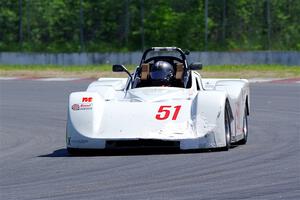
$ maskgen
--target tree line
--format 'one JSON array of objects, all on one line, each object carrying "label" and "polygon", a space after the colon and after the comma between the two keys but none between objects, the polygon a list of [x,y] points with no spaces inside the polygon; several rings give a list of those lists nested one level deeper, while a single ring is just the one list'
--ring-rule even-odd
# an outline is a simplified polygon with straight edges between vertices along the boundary
[{"label": "tree line", "polygon": [[234,51],[257,50],[300,50],[300,0],[295,0],[0,0],[0,51],[49,52],[75,52],[140,51],[151,46],[176,46],[194,51]]}]

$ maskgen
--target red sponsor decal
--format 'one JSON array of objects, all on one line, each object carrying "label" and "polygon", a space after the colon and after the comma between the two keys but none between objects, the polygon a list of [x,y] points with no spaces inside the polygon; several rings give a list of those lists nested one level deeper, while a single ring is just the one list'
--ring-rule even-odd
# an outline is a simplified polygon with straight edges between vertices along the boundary
[{"label": "red sponsor decal", "polygon": [[[172,106],[168,105],[163,105],[165,106],[160,106],[158,110],[158,114],[155,115],[157,116],[155,116],[157,120],[164,120],[168,119],[171,113],[171,110]],[[181,108],[181,105],[177,105],[179,106],[174,106],[175,110],[173,116],[172,115],[172,120],[176,120],[178,115]]]},{"label": "red sponsor decal", "polygon": [[87,103],[83,103],[81,104],[73,104],[71,108],[73,108],[71,109],[75,111],[82,110],[92,110],[93,106],[93,104],[92,103],[86,104]]},{"label": "red sponsor decal", "polygon": [[82,102],[92,102],[93,98],[91,97],[83,97],[82,100]]},{"label": "red sponsor decal", "polygon": [[92,103],[88,104],[81,104],[80,106],[81,108],[85,108],[92,107]]}]

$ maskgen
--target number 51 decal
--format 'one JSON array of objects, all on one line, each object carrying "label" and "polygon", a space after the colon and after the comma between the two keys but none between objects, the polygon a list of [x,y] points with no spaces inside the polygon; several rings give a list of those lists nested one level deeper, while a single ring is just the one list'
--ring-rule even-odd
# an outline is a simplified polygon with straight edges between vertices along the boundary
[{"label": "number 51 decal", "polygon": [[[172,106],[166,105],[164,106],[160,106],[158,110],[158,114],[156,114],[156,119],[159,120],[164,120],[168,119],[171,113],[171,110],[173,110]],[[174,112],[172,118],[172,120],[176,120],[178,115],[181,108],[181,105],[177,105],[179,106],[174,106],[175,111]]]}]

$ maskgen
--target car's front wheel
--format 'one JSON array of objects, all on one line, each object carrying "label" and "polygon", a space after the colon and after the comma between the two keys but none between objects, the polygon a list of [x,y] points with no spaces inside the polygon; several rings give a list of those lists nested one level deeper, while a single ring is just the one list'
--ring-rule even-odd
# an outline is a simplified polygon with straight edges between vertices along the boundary
[{"label": "car's front wheel", "polygon": [[81,155],[82,151],[80,149],[72,148],[67,147],[67,151],[69,154],[70,155],[75,155],[73,156],[80,155]]}]

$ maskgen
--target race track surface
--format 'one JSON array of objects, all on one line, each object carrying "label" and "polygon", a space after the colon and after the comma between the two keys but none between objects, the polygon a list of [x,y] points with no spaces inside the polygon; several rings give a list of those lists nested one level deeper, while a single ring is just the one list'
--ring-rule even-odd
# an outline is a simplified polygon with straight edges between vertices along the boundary
[{"label": "race track surface", "polygon": [[226,152],[205,152],[174,153],[143,151],[138,150],[134,153],[128,153],[102,154],[94,156],[88,156],[70,157],[65,150],[65,135],[66,113],[68,94],[73,91],[84,90],[89,82],[85,81],[57,82],[42,82],[26,80],[6,80],[0,82],[0,200],[19,199],[31,200],[36,199],[138,199],[230,199],[266,199],[270,200],[279,199],[300,199],[300,84],[274,84],[267,83],[251,84],[251,114],[249,122],[250,133],[247,145],[235,147]]}]

